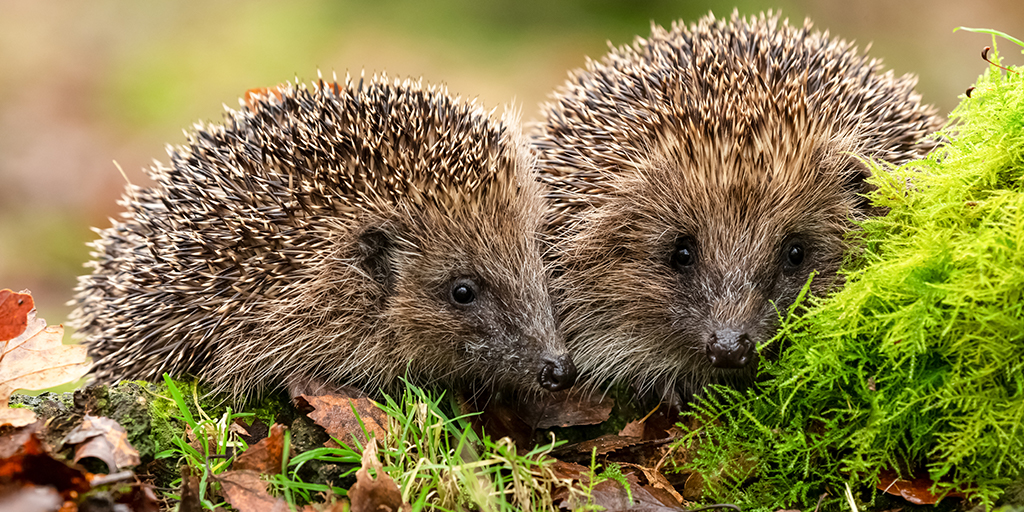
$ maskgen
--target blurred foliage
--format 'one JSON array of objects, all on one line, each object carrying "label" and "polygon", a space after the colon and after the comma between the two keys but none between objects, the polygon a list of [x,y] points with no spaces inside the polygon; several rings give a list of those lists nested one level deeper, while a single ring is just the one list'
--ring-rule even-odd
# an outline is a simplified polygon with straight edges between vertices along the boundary
[{"label": "blurred foliage", "polygon": [[[596,35],[620,45],[648,32],[650,21],[666,24],[678,19],[692,20],[708,12],[715,3],[648,0],[625,2],[610,0],[532,0],[497,2],[482,2],[471,0],[442,0],[433,2],[389,1],[373,2],[306,0],[299,2],[220,3],[203,10],[202,17],[182,16],[180,28],[132,49],[111,73],[104,100],[105,110],[122,114],[118,121],[129,126],[148,127],[179,119],[178,113],[192,109],[191,101],[208,95],[194,88],[235,87],[224,91],[223,98],[229,102],[241,93],[233,82],[244,75],[253,81],[251,87],[270,85],[295,77],[308,81],[319,66],[329,75],[332,50],[349,45],[374,44],[373,39],[400,37],[409,47],[418,47],[417,40],[438,48],[452,66],[471,66],[483,69],[504,64],[509,55],[529,48],[541,53],[557,52],[555,42],[583,34],[590,40]],[[755,11],[757,2],[737,2],[737,7]],[[359,63],[368,73],[384,71],[370,63]],[[359,73],[363,68],[337,69],[338,73]],[[388,69],[394,76],[406,76],[402,69]],[[475,91],[458,91],[471,96]]]},{"label": "blurred foliage", "polygon": [[[11,0],[0,7],[0,155],[0,286],[33,289],[41,309],[55,323],[68,312],[64,305],[88,255],[89,226],[107,226],[106,218],[121,210],[114,202],[125,182],[111,161],[118,161],[132,183],[146,183],[142,169],[154,159],[164,159],[163,145],[183,142],[181,131],[197,120],[219,121],[223,104],[233,108],[245,90],[297,79],[308,83],[321,69],[325,76],[385,72],[394,77],[424,77],[425,82],[447,83],[453,93],[480,100],[490,109],[508,104],[520,108],[524,119],[536,118],[538,102],[574,67],[582,65],[587,54],[597,58],[606,51],[605,40],[620,45],[648,32],[651,20],[667,25],[677,19],[693,20],[715,6],[709,1],[532,0],[483,2],[472,0],[407,1],[299,0],[294,2],[221,0],[152,1],[100,0],[84,4]],[[744,0],[736,5],[749,12],[764,8],[764,2]]]}]

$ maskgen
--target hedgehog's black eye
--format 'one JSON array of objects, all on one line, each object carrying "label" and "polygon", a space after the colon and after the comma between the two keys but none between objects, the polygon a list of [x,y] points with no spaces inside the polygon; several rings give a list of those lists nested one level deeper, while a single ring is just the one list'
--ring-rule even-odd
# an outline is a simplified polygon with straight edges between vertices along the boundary
[{"label": "hedgehog's black eye", "polygon": [[671,264],[678,270],[682,270],[695,264],[697,256],[696,251],[696,244],[692,237],[681,237],[677,242],[671,257]]},{"label": "hedgehog's black eye", "polygon": [[784,244],[783,256],[786,267],[790,269],[794,269],[799,266],[805,261],[806,251],[802,242],[798,240],[794,240]]},{"label": "hedgehog's black eye", "polygon": [[468,305],[474,302],[476,298],[476,293],[473,284],[470,282],[461,280],[454,283],[451,290],[451,299],[455,304],[462,305]]}]

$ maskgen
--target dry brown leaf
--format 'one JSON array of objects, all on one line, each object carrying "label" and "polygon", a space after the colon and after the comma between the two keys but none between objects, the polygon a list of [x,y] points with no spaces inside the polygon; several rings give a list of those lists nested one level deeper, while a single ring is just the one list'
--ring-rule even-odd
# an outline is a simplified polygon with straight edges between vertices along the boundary
[{"label": "dry brown leaf", "polygon": [[689,501],[696,501],[702,496],[704,484],[704,480],[701,474],[693,471],[687,478],[683,486],[683,490],[682,494],[683,498]]},{"label": "dry brown leaf", "polygon": [[597,455],[603,455],[623,448],[637,445],[643,442],[639,437],[624,437],[612,434],[606,434],[590,440],[578,443],[574,445],[566,447],[566,450],[571,450],[575,452],[589,456],[595,449]]},{"label": "dry brown leaf", "polygon": [[267,491],[267,483],[260,479],[259,472],[248,470],[233,470],[222,473],[214,478],[220,483],[227,502],[235,509],[241,512],[286,512],[290,509],[284,499],[272,497]]},{"label": "dry brown leaf", "polygon": [[623,462],[619,462],[620,466],[631,467],[640,471],[643,473],[650,487],[663,491],[672,497],[675,502],[682,505],[685,501],[682,495],[674,488],[668,480],[661,472],[654,469],[634,464]]},{"label": "dry brown leaf", "polygon": [[270,435],[251,446],[234,460],[231,466],[232,470],[252,470],[262,474],[279,474],[281,470],[283,454],[285,429],[284,425],[274,424],[270,429]]},{"label": "dry brown leaf", "polygon": [[120,496],[117,501],[122,504],[126,505],[131,512],[160,512],[160,502],[156,494],[152,485],[146,484],[136,484],[131,487],[131,491]]},{"label": "dry brown leaf", "polygon": [[630,421],[618,434],[620,437],[628,437],[643,438],[645,427],[645,422],[646,418]]},{"label": "dry brown leaf", "polygon": [[893,469],[886,469],[879,472],[880,480],[876,487],[880,490],[889,494],[899,496],[916,505],[928,505],[937,503],[946,497],[964,498],[965,494],[958,492],[950,492],[943,495],[935,495],[929,489],[936,483],[923,471],[915,472],[913,480],[901,480]]},{"label": "dry brown leaf", "polygon": [[[685,510],[680,506],[672,502],[672,497],[660,497],[649,489],[641,484],[635,474],[630,473],[625,476],[630,488],[629,492],[616,480],[606,480],[598,483],[591,491],[592,504],[601,507],[605,510],[614,511],[621,510],[663,512]],[[585,502],[585,497],[579,493],[569,494],[567,498],[556,504],[563,508],[576,509],[589,504]]]},{"label": "dry brown leaf", "polygon": [[[5,316],[0,319],[0,330],[7,335],[24,325],[23,331],[12,338],[0,341],[0,425],[26,426],[35,420],[35,415],[29,409],[11,409],[7,407],[10,396],[18,389],[44,389],[79,379],[89,371],[90,364],[86,362],[86,347],[79,345],[62,345],[63,327],[59,325],[47,327],[42,319],[35,318],[34,304],[29,294],[11,294],[9,289],[0,292],[0,308]],[[33,307],[25,312],[27,306]]]},{"label": "dry brown leaf", "polygon": [[534,428],[539,429],[546,429],[554,427],[565,427],[598,424],[608,419],[614,404],[614,398],[597,393],[590,393],[574,388],[568,390],[552,393],[544,393],[531,408],[523,408],[524,412],[523,420]]},{"label": "dry brown leaf", "polygon": [[199,498],[200,492],[200,478],[192,474],[191,466],[184,464],[180,466],[181,484],[179,492],[180,499],[179,501],[178,512],[201,512],[203,508]]},{"label": "dry brown leaf", "polygon": [[[351,506],[351,512],[411,512],[411,504],[403,502],[401,494],[397,485],[391,477],[384,472],[377,458],[377,448],[375,440],[371,440],[367,444],[362,455],[362,467],[356,473],[357,482],[347,491]],[[376,471],[377,479],[371,477],[369,471],[372,467]]]},{"label": "dry brown leaf", "polygon": [[81,424],[70,432],[64,439],[64,443],[68,445],[77,445],[73,461],[77,462],[86,457],[95,457],[106,463],[111,474],[123,468],[140,464],[140,459],[138,451],[132,447],[128,441],[126,431],[115,420],[104,417],[95,417],[87,414],[83,418]]},{"label": "dry brown leaf", "polygon": [[387,415],[371,400],[365,397],[355,398],[333,395],[314,396],[306,395],[300,395],[301,399],[315,410],[307,414],[315,423],[323,427],[329,435],[348,444],[352,438],[365,446],[367,438],[360,424],[360,419],[365,427],[366,433],[383,440],[387,432]]},{"label": "dry brown leaf", "polygon": [[89,475],[80,468],[70,466],[64,462],[53,458],[44,447],[39,434],[44,422],[40,421],[24,427],[9,429],[0,437],[0,480],[18,485],[34,485],[55,488],[66,500],[90,490],[90,485],[88,479]]}]

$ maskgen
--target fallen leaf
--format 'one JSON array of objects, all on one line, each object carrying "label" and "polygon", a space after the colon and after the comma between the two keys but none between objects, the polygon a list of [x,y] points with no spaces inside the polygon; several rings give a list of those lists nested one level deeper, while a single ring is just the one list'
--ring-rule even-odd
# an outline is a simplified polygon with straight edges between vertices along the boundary
[{"label": "fallen leaf", "polygon": [[34,302],[30,294],[25,291],[21,293],[16,293],[9,289],[2,289],[0,293],[0,341],[10,340],[24,333],[28,327],[29,315],[34,309]]},{"label": "fallen leaf", "polygon": [[23,408],[10,408],[0,404],[0,426],[9,425],[15,427],[21,427],[33,423],[36,419],[36,415],[31,409]]},{"label": "fallen leaf", "polygon": [[685,500],[681,494],[674,488],[668,480],[661,472],[654,469],[634,464],[619,462],[621,466],[633,468],[642,472],[646,479],[649,487],[668,494],[676,504],[683,504]]},{"label": "fallen leaf", "polygon": [[629,484],[629,492],[616,480],[604,480],[595,485],[591,491],[591,503],[587,502],[585,496],[575,493],[570,494],[568,498],[554,504],[564,508],[575,509],[590,505],[597,505],[607,511],[675,511],[686,510],[679,505],[659,499],[640,483],[636,475],[631,473],[626,475],[626,480]]},{"label": "fallen leaf", "polygon": [[90,364],[86,362],[86,347],[81,345],[62,345],[63,327],[59,325],[47,327],[44,320],[35,318],[34,304],[28,294],[14,294],[4,289],[0,294],[2,314],[0,329],[6,336],[19,328],[23,331],[2,341],[0,353],[0,425],[24,426],[34,422],[35,414],[27,409],[12,409],[7,406],[10,397],[17,389],[44,389],[79,379],[89,370]]},{"label": "fallen leaf", "polygon": [[117,502],[121,504],[126,505],[131,512],[160,512],[160,502],[155,493],[153,486],[145,483],[133,484],[130,492],[122,494],[117,498]]},{"label": "fallen leaf", "polygon": [[[387,433],[386,429],[388,417],[371,399],[363,397],[355,398],[336,395],[324,395],[320,396],[300,395],[301,399],[315,409],[306,415],[317,424],[323,427],[329,435],[338,440],[347,443],[352,439],[364,446],[367,442],[367,433],[383,441]],[[363,426],[359,425],[361,419]]]},{"label": "fallen leaf", "polygon": [[880,490],[889,494],[899,496],[916,505],[934,504],[946,497],[964,498],[964,494],[960,492],[948,492],[942,495],[935,495],[930,490],[935,482],[923,471],[916,471],[912,480],[901,480],[893,469],[884,469],[879,472],[880,480],[876,487]]},{"label": "fallen leaf", "polygon": [[261,474],[279,474],[281,470],[283,454],[285,425],[275,424],[270,428],[270,435],[250,447],[236,458],[231,467],[234,471],[243,470],[251,470]]},{"label": "fallen leaf", "polygon": [[468,417],[475,432],[485,432],[493,439],[509,438],[518,446],[528,446],[533,444],[533,436],[536,430],[529,425],[520,417],[523,404],[509,401],[508,397],[500,395],[496,396],[485,390],[470,390],[461,390],[458,398],[460,414]]},{"label": "fallen leaf", "polygon": [[597,455],[603,455],[622,448],[636,445],[642,443],[641,439],[636,437],[624,437],[612,434],[606,434],[593,439],[564,447],[559,453],[569,453],[574,452],[584,455],[589,458],[595,449]]},{"label": "fallen leaf", "polygon": [[22,485],[34,485],[53,488],[63,496],[64,500],[71,499],[89,490],[88,474],[80,469],[53,458],[44,447],[38,434],[43,424],[41,420],[24,427],[17,428],[0,436],[0,482],[15,482]]},{"label": "fallen leaf", "polygon": [[95,417],[87,414],[83,418],[81,424],[66,435],[64,443],[72,446],[77,445],[73,461],[78,462],[85,457],[94,457],[106,463],[110,473],[114,473],[125,467],[138,465],[141,461],[137,450],[132,447],[128,441],[126,431],[115,420],[104,417]]},{"label": "fallen leaf", "polygon": [[544,394],[531,407],[523,408],[524,412],[523,420],[534,428],[539,429],[546,429],[554,427],[565,427],[598,424],[608,419],[614,404],[614,399],[599,393],[585,392],[574,387],[569,390]]},{"label": "fallen leaf", "polygon": [[181,480],[181,485],[179,490],[180,502],[179,500],[178,512],[201,512],[203,508],[199,498],[200,479],[196,476],[192,474],[191,467],[184,463],[180,468]]},{"label": "fallen leaf", "polygon": [[[347,491],[351,506],[351,512],[411,512],[411,504],[403,502],[402,497],[397,485],[391,477],[384,472],[377,458],[376,440],[371,440],[365,447],[362,457],[362,466],[356,473],[356,483]],[[371,477],[369,472],[371,468],[375,470],[378,478]]]},{"label": "fallen leaf", "polygon": [[267,483],[261,480],[258,472],[250,470],[231,470],[216,476],[215,479],[220,483],[227,502],[235,509],[241,512],[285,512],[290,509],[284,499],[272,497],[267,491]]},{"label": "fallen leaf", "polygon": [[695,501],[701,497],[703,492],[704,480],[701,474],[693,471],[687,478],[683,486],[683,490],[682,494],[683,498],[689,501]]},{"label": "fallen leaf", "polygon": [[629,437],[642,438],[645,430],[645,422],[646,418],[630,421],[618,434],[620,437]]}]

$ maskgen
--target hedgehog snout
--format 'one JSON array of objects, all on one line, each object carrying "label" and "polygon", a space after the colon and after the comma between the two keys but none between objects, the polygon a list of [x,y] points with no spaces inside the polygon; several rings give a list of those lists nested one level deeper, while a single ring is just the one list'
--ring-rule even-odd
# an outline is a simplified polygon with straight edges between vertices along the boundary
[{"label": "hedgehog snout", "polygon": [[575,382],[577,375],[577,368],[569,355],[565,354],[558,357],[544,356],[541,359],[541,367],[539,372],[538,379],[540,386],[549,391],[557,391],[568,388]]},{"label": "hedgehog snout", "polygon": [[745,367],[754,359],[755,347],[749,335],[745,332],[728,328],[724,328],[713,332],[706,347],[706,353],[712,365],[719,368],[727,368],[736,369]]}]

